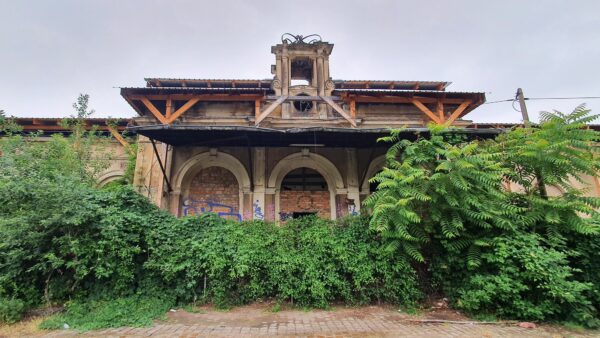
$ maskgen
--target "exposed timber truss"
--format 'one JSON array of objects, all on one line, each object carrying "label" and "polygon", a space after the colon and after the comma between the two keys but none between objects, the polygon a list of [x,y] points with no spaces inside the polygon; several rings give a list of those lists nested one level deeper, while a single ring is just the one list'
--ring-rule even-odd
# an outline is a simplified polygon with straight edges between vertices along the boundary
[{"label": "exposed timber truss", "polygon": [[[354,95],[330,96],[292,96],[284,95],[280,96],[248,95],[238,95],[216,94],[205,95],[189,94],[174,94],[170,95],[132,95],[125,97],[130,101],[140,101],[160,123],[167,125],[171,124],[183,115],[199,102],[204,101],[217,101],[226,102],[239,101],[254,102],[255,109],[254,125],[258,126],[284,102],[297,101],[318,101],[327,104],[332,110],[347,121],[355,129],[358,123],[357,116],[357,103],[384,103],[395,104],[404,103],[413,105],[431,121],[437,124],[448,126],[453,124],[471,105],[479,105],[471,99],[450,98],[414,97],[382,96]],[[153,101],[165,101],[159,106],[164,108],[164,112],[157,108]],[[449,104],[456,108],[451,111],[444,110]]]}]

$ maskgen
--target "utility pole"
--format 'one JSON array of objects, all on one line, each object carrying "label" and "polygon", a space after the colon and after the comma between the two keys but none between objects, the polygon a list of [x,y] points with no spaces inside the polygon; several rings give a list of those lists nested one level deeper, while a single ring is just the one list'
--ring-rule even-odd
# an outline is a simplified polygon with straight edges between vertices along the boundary
[{"label": "utility pole", "polygon": [[[523,92],[521,88],[518,87],[516,97],[519,101],[524,125],[526,128],[530,127],[530,122]],[[545,184],[544,178],[541,172],[538,167],[535,172],[538,188],[541,198],[547,200],[548,198],[547,192]]]},{"label": "utility pole", "polygon": [[530,122],[528,114],[527,109],[523,92],[521,88],[518,88],[517,91],[516,97],[519,101],[521,111],[523,119],[523,122],[525,127],[529,127],[530,126]]}]

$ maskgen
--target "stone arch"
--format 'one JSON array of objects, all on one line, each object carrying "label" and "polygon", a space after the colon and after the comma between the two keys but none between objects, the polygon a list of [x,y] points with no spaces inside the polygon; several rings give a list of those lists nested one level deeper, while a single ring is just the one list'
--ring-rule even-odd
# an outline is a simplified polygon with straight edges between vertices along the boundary
[{"label": "stone arch", "polygon": [[212,167],[220,167],[229,171],[237,180],[239,191],[239,206],[238,210],[240,215],[244,215],[244,194],[251,191],[250,179],[245,167],[238,159],[231,155],[224,153],[211,150],[211,151],[198,154],[192,157],[185,162],[178,171],[173,180],[173,191],[171,195],[172,202],[171,207],[171,211],[178,216],[182,201],[180,197],[189,195],[189,190],[193,179],[204,169]]},{"label": "stone arch", "polygon": [[386,162],[385,155],[380,155],[371,161],[367,169],[363,182],[361,182],[361,192],[360,190],[361,195],[368,195],[371,193],[370,188],[369,179],[372,177],[385,166]]},{"label": "stone arch", "polygon": [[292,154],[285,157],[278,162],[273,169],[269,177],[266,188],[274,190],[275,196],[275,218],[280,214],[280,189],[283,178],[291,171],[295,169],[304,167],[312,169],[318,172],[322,175],[326,182],[329,190],[330,202],[330,213],[332,219],[336,219],[336,194],[348,193],[344,187],[342,176],[336,166],[324,156],[304,151]]},{"label": "stone arch", "polygon": [[102,187],[106,185],[111,182],[115,181],[124,177],[124,172],[121,170],[111,170],[101,175],[97,180],[97,185],[98,187]]}]

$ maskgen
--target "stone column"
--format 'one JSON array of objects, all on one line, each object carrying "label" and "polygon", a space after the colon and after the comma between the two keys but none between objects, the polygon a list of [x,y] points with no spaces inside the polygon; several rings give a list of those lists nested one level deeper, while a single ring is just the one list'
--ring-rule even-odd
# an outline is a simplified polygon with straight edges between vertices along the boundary
[{"label": "stone column", "polygon": [[318,95],[324,95],[324,89],[325,85],[324,72],[323,68],[324,68],[323,56],[320,54],[317,58],[317,77]]},{"label": "stone column", "polygon": [[181,192],[178,190],[171,192],[170,197],[170,201],[169,209],[170,213],[177,217],[181,216]]},{"label": "stone column", "polygon": [[252,157],[253,155],[253,176],[254,180],[253,184],[254,186],[252,202],[252,218],[260,220],[265,219],[265,189],[266,181],[265,177],[266,151],[264,147],[257,147],[253,149]]},{"label": "stone column", "polygon": [[347,166],[347,182],[348,192],[347,197],[349,201],[353,201],[354,205],[350,202],[348,205],[348,214],[358,214],[360,211],[360,192],[358,172],[358,166],[356,148],[346,148]]}]

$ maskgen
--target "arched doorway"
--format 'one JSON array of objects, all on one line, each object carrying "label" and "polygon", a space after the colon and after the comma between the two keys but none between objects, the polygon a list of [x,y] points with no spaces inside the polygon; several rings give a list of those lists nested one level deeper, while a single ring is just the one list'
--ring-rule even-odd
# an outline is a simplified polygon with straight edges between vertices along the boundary
[{"label": "arched doorway", "polygon": [[363,182],[361,182],[361,195],[367,196],[374,192],[379,184],[375,183],[369,182],[370,179],[382,170],[386,162],[385,155],[381,155],[372,160],[367,169]]},{"label": "arched doorway", "polygon": [[[345,189],[342,177],[335,165],[322,155],[311,153],[306,149],[300,152],[291,154],[280,160],[273,168],[267,182],[267,189],[271,191],[274,195],[273,202],[274,202],[273,219],[277,221],[281,219],[282,211],[280,202],[281,184],[285,176],[290,172],[296,169],[304,167],[311,169],[317,172],[324,178],[327,183],[327,189],[329,193],[329,219],[337,219],[337,213],[336,196],[347,194],[347,189]],[[268,211],[271,205],[266,205]]]},{"label": "arched doorway", "polygon": [[174,190],[171,194],[171,210],[176,215],[183,215],[198,214],[204,212],[214,212],[224,217],[242,221],[244,213],[244,199],[250,192],[250,179],[242,163],[231,155],[216,150],[195,155],[182,164],[174,178]]},{"label": "arched doorway", "polygon": [[191,215],[195,215],[206,212],[212,212],[217,214],[221,217],[242,221],[242,219],[239,208],[240,200],[239,185],[236,178],[232,172],[222,167],[212,166],[200,170],[192,179],[186,196],[184,196],[183,208],[182,212],[184,216]]},{"label": "arched doorway", "polygon": [[316,215],[323,218],[329,219],[331,216],[329,188],[325,179],[319,172],[313,169],[305,167],[301,167],[290,171],[284,177],[282,181],[279,195],[280,201],[280,220],[285,220],[310,215]]}]

